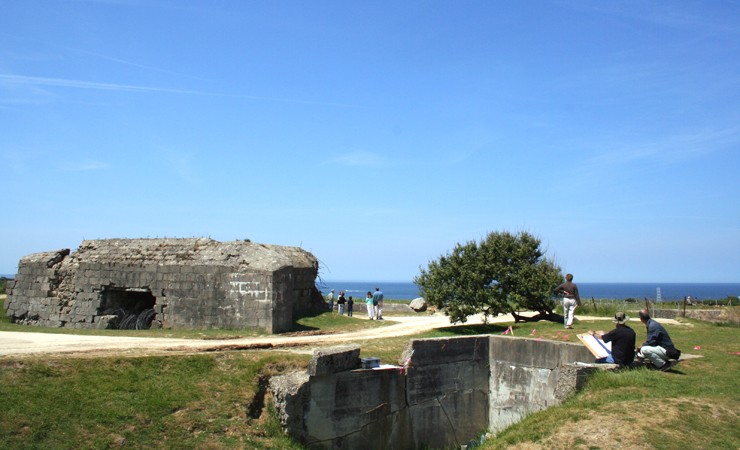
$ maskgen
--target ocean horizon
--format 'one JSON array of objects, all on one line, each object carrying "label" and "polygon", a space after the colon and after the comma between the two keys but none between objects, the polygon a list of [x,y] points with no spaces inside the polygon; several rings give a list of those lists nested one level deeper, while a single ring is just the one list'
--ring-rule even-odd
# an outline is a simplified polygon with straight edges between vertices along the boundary
[{"label": "ocean horizon", "polygon": [[[583,282],[578,284],[581,299],[610,299],[619,300],[629,298],[658,300],[658,289],[660,289],[660,299],[664,301],[682,300],[687,296],[700,300],[716,300],[723,299],[729,296],[740,296],[740,283],[668,283],[654,282],[632,283],[601,283]],[[382,282],[322,280],[322,284],[316,283],[319,290],[326,295],[333,288],[337,296],[340,291],[345,291],[346,296],[365,298],[368,291],[374,291],[375,287],[379,287],[387,299],[411,300],[420,297],[418,288],[413,282]]]},{"label": "ocean horizon", "polygon": [[[724,299],[729,296],[740,297],[740,283],[686,283],[664,282],[644,282],[636,283],[620,282],[616,283],[608,282],[582,282],[577,284],[582,299],[607,299],[620,300],[628,298],[657,300],[660,288],[660,299],[664,301],[672,301],[681,300],[688,296],[698,300],[717,300]],[[349,296],[364,298],[368,291],[374,291],[377,286],[384,292],[384,296],[389,299],[410,300],[420,297],[419,289],[413,282],[383,282],[322,280],[316,283],[318,289],[325,295],[333,288],[336,294],[343,290]],[[15,275],[0,275],[4,278],[11,278]]]}]

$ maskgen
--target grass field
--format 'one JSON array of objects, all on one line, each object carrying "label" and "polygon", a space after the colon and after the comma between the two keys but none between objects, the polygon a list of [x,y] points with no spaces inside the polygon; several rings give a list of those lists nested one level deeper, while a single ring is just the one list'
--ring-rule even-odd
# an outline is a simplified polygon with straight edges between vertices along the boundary
[{"label": "grass field", "polygon": [[[265,379],[276,374],[305,368],[309,355],[274,351],[235,351],[181,356],[125,358],[0,358],[0,395],[3,411],[0,426],[0,448],[26,449],[53,448],[301,448],[284,436],[264,394]],[[740,354],[739,328],[686,320],[680,325],[667,325],[674,341],[684,352],[704,356],[681,363],[674,372],[639,370],[594,375],[584,389],[561,405],[535,414],[484,442],[483,448],[658,448],[740,449]],[[542,322],[513,325],[514,335],[573,342],[576,334],[594,328],[610,328],[612,323],[604,321],[590,323],[577,321],[573,333],[565,333],[560,324]],[[357,327],[379,327],[379,337],[386,322],[369,322],[328,313],[300,320],[296,328],[306,330],[342,330]],[[379,356],[383,361],[396,362],[409,337],[372,339],[354,342],[362,346],[362,356]],[[502,333],[509,324],[443,327],[416,337],[435,337]],[[644,327],[637,321],[631,321],[640,342],[645,336]],[[37,328],[3,323],[0,327],[33,331]],[[220,331],[226,335],[245,335],[242,331]]]},{"label": "grass field", "polygon": [[[677,346],[687,353],[700,355],[704,357],[683,362],[671,372],[662,372],[645,369],[628,371],[599,373],[590,378],[586,388],[560,406],[533,415],[504,431],[482,447],[489,449],[505,448],[516,445],[526,448],[645,448],[669,449],[682,448],[707,449],[740,449],[740,335],[738,326],[725,326],[687,320],[682,325],[666,326]],[[514,329],[520,336],[536,328],[538,334],[551,339],[564,340],[564,333],[558,338],[559,325],[528,324]],[[645,339],[645,330],[638,320],[629,323],[638,334],[638,343]],[[574,331],[579,333],[596,326],[583,322],[577,322]],[[610,327],[610,322],[600,322],[601,327]]]}]

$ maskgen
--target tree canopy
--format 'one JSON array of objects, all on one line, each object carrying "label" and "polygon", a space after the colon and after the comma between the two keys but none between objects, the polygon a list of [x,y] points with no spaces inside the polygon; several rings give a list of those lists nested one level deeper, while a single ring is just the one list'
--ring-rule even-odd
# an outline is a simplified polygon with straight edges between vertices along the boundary
[{"label": "tree canopy", "polygon": [[[426,269],[420,267],[420,273],[414,280],[425,300],[439,309],[443,309],[453,322],[465,322],[468,316],[482,312],[486,318],[503,313],[511,313],[517,321],[549,319],[558,320],[553,312],[555,305],[552,290],[562,282],[562,272],[555,262],[545,257],[539,239],[528,233],[492,232],[479,242],[472,241],[462,244],[458,243],[451,252],[430,262]],[[526,310],[539,312],[535,317],[527,318],[517,314]]]}]

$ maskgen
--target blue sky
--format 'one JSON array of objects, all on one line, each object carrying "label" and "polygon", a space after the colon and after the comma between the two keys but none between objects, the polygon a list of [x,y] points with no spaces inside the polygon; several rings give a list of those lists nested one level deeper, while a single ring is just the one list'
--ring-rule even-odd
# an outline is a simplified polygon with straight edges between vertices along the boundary
[{"label": "blue sky", "polygon": [[222,241],[238,239],[302,247],[320,258],[322,278],[331,280],[410,281],[429,262],[461,242],[480,239],[489,231],[527,231],[540,237],[549,255],[582,282],[740,282],[740,3],[728,1],[697,2],[491,1],[332,1],[26,0],[3,2],[0,18],[0,159],[4,197],[0,273],[13,274],[22,255],[62,248],[76,249],[83,239],[158,237],[209,237]]}]

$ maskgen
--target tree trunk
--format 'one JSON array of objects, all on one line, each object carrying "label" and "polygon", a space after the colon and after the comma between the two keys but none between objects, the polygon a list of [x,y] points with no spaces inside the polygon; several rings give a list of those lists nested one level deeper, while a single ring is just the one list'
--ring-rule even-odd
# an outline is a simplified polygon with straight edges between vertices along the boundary
[{"label": "tree trunk", "polygon": [[514,317],[515,323],[524,322],[536,322],[540,321],[545,320],[553,322],[563,322],[563,318],[560,314],[556,314],[551,310],[538,310],[538,314],[534,316],[530,317],[524,316],[519,314],[515,311],[511,311],[512,316]]}]

